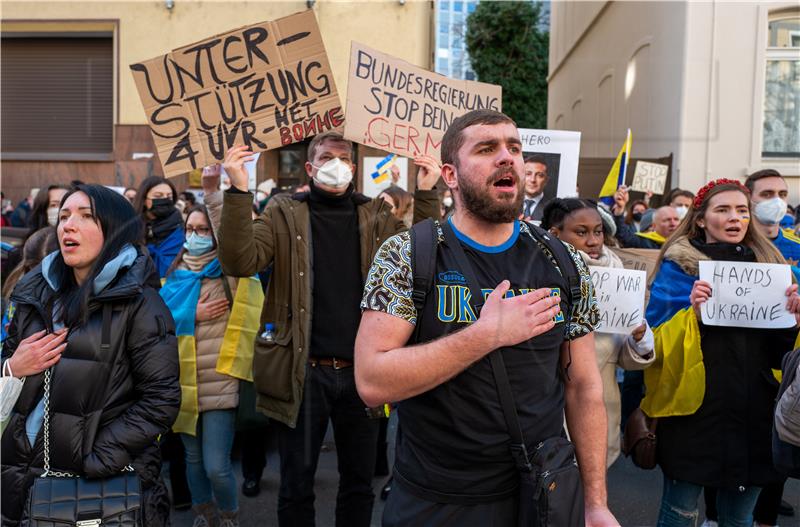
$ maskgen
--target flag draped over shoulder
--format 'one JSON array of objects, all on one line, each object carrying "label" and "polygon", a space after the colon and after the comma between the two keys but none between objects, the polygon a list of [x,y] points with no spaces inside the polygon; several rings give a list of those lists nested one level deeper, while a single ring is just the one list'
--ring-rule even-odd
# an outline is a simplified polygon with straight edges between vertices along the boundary
[{"label": "flag draped over shoulder", "polygon": [[[197,379],[197,364],[195,330],[196,310],[200,295],[203,278],[224,278],[219,261],[216,257],[199,272],[182,269],[175,270],[164,283],[160,293],[175,319],[178,342],[182,402],[178,417],[172,429],[176,432],[195,435],[199,409]],[[241,379],[252,381],[253,343],[260,324],[259,319],[264,297],[258,278],[240,278],[216,366],[217,372]]]},{"label": "flag draped over shoulder", "polygon": [[663,417],[694,414],[702,403],[705,393],[705,374],[698,321],[689,301],[690,292],[697,277],[689,275],[675,263],[665,259],[652,285],[646,317],[654,332],[656,361],[644,371],[646,394],[640,405],[645,414],[651,417]]},{"label": "flag draped over shoulder", "polygon": [[619,187],[625,183],[626,172],[631,150],[632,141],[632,137],[630,129],[628,129],[625,141],[615,160],[599,194],[600,201],[611,207],[614,203],[613,197]]}]

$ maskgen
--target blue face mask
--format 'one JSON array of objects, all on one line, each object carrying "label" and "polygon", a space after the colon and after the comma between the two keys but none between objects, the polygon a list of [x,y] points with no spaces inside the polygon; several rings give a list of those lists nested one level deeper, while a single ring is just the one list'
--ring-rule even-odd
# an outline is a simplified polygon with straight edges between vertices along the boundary
[{"label": "blue face mask", "polygon": [[213,248],[213,240],[211,236],[201,236],[194,232],[187,236],[183,246],[191,256],[199,256],[205,254]]}]

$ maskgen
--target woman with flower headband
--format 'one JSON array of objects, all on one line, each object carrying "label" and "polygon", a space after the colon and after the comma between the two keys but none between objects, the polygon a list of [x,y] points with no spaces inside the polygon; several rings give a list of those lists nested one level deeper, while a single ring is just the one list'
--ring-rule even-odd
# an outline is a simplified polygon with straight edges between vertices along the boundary
[{"label": "woman with flower headband", "polygon": [[[658,526],[687,526],[696,523],[698,498],[703,486],[716,487],[719,526],[752,526],[752,511],[762,487],[779,477],[772,467],[771,436],[774,402],[778,386],[770,369],[780,367],[782,355],[793,348],[798,329],[759,329],[702,325],[699,308],[712,294],[710,283],[698,279],[699,260],[716,260],[787,264],[779,252],[750,222],[749,191],[738,181],[721,179],[709,183],[699,191],[691,209],[662,249],[659,258],[659,271],[653,283],[646,318],[652,325],[655,337],[656,363],[645,372],[646,395],[640,406],[645,415],[659,418],[657,430],[657,458],[664,474],[664,485]],[[800,321],[800,301],[795,284],[786,289],[787,307]]]}]

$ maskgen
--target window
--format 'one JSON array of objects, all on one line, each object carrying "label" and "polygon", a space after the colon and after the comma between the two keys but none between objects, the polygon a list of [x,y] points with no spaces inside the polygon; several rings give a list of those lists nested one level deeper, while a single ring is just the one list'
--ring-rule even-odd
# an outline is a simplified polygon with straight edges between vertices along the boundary
[{"label": "window", "polygon": [[437,72],[440,73],[448,73],[449,63],[447,58],[439,58],[437,62]]},{"label": "window", "polygon": [[448,0],[441,0],[439,4],[440,8],[440,11],[448,11],[450,7],[450,1]]},{"label": "window", "polygon": [[766,62],[762,156],[767,157],[800,157],[800,13],[796,12],[771,15],[769,23]]},{"label": "window", "polygon": [[113,149],[113,39],[108,33],[97,36],[17,37],[4,35],[0,43],[2,62],[0,66],[2,116],[0,122],[3,155],[5,159],[78,160],[109,159]]},{"label": "window", "polygon": [[453,11],[460,12],[464,11],[463,10],[463,1],[459,1],[457,0],[453,2]]}]

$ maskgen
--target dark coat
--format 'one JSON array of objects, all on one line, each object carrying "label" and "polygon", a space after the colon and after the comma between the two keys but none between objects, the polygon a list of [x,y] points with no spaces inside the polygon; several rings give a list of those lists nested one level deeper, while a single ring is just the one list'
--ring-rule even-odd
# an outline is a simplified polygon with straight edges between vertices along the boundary
[{"label": "dark coat", "polygon": [[[114,475],[130,463],[141,478],[144,495],[144,511],[148,526],[168,522],[169,504],[160,476],[161,461],[157,438],[169,429],[178,414],[180,394],[177,342],[172,316],[157,291],[150,285],[154,269],[150,258],[140,253],[132,265],[119,271],[117,277],[99,294],[90,298],[88,321],[81,326],[70,328],[67,347],[52,372],[50,407],[50,447],[51,469],[66,471],[92,478]],[[43,395],[43,373],[27,379],[2,437],[2,525],[18,525],[34,477],[43,472],[43,435],[41,429],[32,448],[25,432],[25,421]],[[42,329],[52,330],[53,320],[45,308],[54,293],[44,278],[40,265],[23,277],[11,296],[17,307],[3,351],[5,359],[13,354],[21,340]],[[111,305],[110,350],[101,349],[102,314],[106,305]]]},{"label": "dark coat", "polygon": [[[669,478],[707,486],[734,489],[740,486],[761,486],[778,480],[782,477],[773,469],[771,443],[774,409],[779,385],[771,369],[780,369],[783,355],[793,349],[798,328],[782,329],[759,329],[732,327],[707,326],[698,321],[701,335],[701,347],[705,372],[705,396],[699,409],[693,415],[658,419],[657,446],[658,461],[665,475]],[[681,266],[687,274],[696,275],[697,259],[755,261],[752,251],[740,258],[735,253],[699,256],[700,251],[685,244],[674,244],[665,256]]]}]

